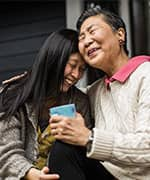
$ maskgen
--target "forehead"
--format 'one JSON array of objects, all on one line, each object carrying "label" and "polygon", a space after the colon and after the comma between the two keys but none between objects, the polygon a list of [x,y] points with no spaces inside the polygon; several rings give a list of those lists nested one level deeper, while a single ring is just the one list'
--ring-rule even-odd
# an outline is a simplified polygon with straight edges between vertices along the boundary
[{"label": "forehead", "polygon": [[81,26],[80,30],[80,34],[82,31],[85,31],[89,29],[90,28],[95,25],[100,26],[105,25],[109,26],[108,25],[105,21],[103,16],[101,15],[95,15],[97,16],[92,16],[84,20],[84,21]]},{"label": "forehead", "polygon": [[81,55],[79,54],[81,53],[75,53],[71,54],[69,58],[69,62],[72,61],[77,62],[75,63],[85,64],[85,63]]}]

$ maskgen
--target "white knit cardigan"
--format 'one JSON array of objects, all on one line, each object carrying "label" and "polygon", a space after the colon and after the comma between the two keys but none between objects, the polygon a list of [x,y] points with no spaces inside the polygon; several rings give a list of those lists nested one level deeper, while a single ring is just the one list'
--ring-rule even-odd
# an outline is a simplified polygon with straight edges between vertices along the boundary
[{"label": "white knit cardigan", "polygon": [[104,165],[107,170],[111,172],[114,176],[120,180],[150,180],[150,62],[144,62],[134,71],[124,83],[117,81],[110,83],[110,87],[111,88],[107,89],[104,81],[104,78],[96,82],[89,88],[88,92],[90,99],[93,117],[95,118],[94,139],[91,151],[86,156],[97,159]]}]

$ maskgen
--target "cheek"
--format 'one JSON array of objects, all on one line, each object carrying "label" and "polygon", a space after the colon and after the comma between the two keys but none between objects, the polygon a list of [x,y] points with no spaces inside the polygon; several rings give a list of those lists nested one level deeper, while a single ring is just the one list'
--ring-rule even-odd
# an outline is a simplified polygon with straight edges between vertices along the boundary
[{"label": "cheek", "polygon": [[111,39],[113,40],[109,42],[109,44],[108,48],[110,51],[111,52],[115,53],[113,54],[118,53],[119,50],[120,52],[120,47],[118,42],[119,41],[115,39]]},{"label": "cheek", "polygon": [[71,68],[67,65],[64,72],[64,76],[68,75],[71,71]]},{"label": "cheek", "polygon": [[83,43],[79,43],[78,47],[81,54],[81,55],[85,55],[83,54],[84,52],[84,47]]}]

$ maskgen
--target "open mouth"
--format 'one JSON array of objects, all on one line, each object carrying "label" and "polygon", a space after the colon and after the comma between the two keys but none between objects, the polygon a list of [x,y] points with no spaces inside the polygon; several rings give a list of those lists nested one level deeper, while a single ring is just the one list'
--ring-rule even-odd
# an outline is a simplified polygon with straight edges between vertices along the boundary
[{"label": "open mouth", "polygon": [[65,82],[64,80],[65,84],[67,84],[68,86],[72,86],[74,83],[74,81],[67,78],[65,78]]},{"label": "open mouth", "polygon": [[95,52],[101,48],[93,48],[88,51],[88,56],[91,57],[95,56],[96,55]]}]

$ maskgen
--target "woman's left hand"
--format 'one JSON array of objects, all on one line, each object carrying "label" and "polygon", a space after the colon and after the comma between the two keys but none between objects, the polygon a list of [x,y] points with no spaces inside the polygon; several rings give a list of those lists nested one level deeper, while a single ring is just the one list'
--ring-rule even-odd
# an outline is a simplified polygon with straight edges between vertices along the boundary
[{"label": "woman's left hand", "polygon": [[57,115],[51,117],[50,120],[51,134],[57,139],[62,141],[66,143],[72,144],[74,145],[85,146],[88,140],[88,138],[90,134],[91,133],[89,129],[85,126],[83,117],[78,113],[76,113],[76,117],[75,118],[71,118]]}]

